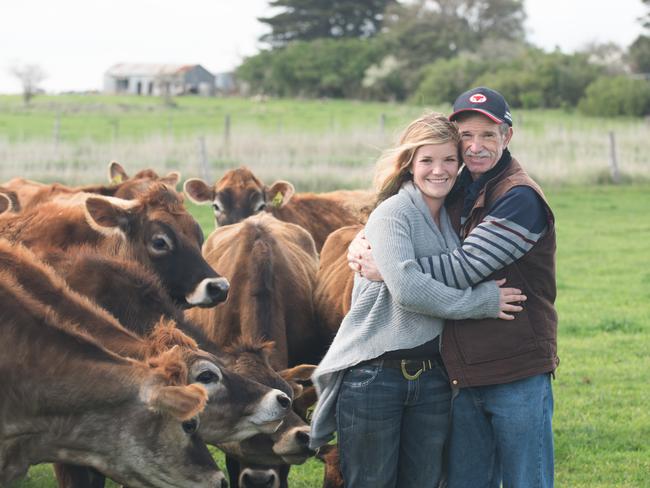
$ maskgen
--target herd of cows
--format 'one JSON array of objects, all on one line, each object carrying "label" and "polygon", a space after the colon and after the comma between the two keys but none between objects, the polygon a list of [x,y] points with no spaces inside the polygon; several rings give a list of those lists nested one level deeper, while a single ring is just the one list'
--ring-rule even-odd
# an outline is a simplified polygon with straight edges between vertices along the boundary
[{"label": "herd of cows", "polygon": [[308,378],[324,354],[349,306],[353,276],[346,263],[346,248],[373,207],[373,194],[362,191],[341,191],[319,194],[295,193],[292,184],[282,181],[266,186],[245,167],[229,171],[213,186],[199,179],[187,179],[182,190],[191,201],[213,205],[217,227],[204,241],[201,228],[185,207],[177,172],[163,177],[147,169],[130,178],[119,163],[109,164],[109,183],[74,188],[17,178],[0,185],[0,440],[0,487],[25,475],[30,465],[52,462],[60,488],[96,488],[104,486],[106,476],[127,487],[229,487],[205,445],[215,445],[225,453],[230,487],[286,487],[290,465],[302,463],[315,454],[325,462],[324,488],[342,487],[335,446],[325,446],[317,454],[309,449],[308,412],[316,397]]}]

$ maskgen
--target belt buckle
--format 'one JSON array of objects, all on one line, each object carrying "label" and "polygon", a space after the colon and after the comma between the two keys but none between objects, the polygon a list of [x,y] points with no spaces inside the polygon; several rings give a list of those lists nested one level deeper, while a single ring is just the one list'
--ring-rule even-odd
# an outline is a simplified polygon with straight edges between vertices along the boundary
[{"label": "belt buckle", "polygon": [[425,361],[421,361],[421,368],[414,374],[410,374],[406,369],[406,364],[408,360],[404,359],[400,363],[401,371],[404,378],[408,380],[414,380],[418,379],[421,374],[425,371],[426,365]]}]

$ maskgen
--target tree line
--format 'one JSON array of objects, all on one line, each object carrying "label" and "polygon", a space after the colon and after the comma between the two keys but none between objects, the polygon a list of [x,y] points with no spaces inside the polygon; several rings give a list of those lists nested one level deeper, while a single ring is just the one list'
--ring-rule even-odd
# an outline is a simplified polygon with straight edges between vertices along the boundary
[{"label": "tree line", "polygon": [[626,51],[615,44],[591,45],[576,53],[546,52],[527,41],[524,29],[525,13],[523,0],[414,0],[409,2],[394,0],[271,0],[277,14],[258,19],[272,29],[260,39],[269,47],[246,59],[235,72],[249,93],[277,96],[322,97],[406,101],[419,104],[451,103],[458,94],[472,86],[488,85],[502,92],[514,107],[535,108],[577,107],[583,113],[603,116],[626,115],[642,116],[650,113],[650,0],[641,0],[648,8],[648,13],[640,21],[645,30]]}]

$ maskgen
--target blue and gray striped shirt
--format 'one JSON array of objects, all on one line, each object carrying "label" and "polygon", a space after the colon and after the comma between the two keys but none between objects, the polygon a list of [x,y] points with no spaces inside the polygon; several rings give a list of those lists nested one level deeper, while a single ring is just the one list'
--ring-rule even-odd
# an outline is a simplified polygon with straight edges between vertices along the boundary
[{"label": "blue and gray striped shirt", "polygon": [[[418,259],[424,273],[430,273],[433,278],[455,288],[464,289],[481,282],[494,272],[505,267],[523,256],[547,231],[547,215],[544,203],[534,190],[526,186],[518,186],[512,188],[494,203],[478,226],[472,230],[463,242],[461,246],[450,252]],[[461,220],[461,224],[466,220],[466,215]]]}]

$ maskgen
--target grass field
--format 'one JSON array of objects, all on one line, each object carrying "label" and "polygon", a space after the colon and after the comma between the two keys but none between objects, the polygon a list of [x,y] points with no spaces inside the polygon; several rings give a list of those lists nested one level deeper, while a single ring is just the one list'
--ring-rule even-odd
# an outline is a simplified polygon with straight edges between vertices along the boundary
[{"label": "grass field", "polygon": [[[556,447],[556,486],[571,488],[640,488],[650,486],[650,348],[650,218],[650,185],[617,187],[609,186],[561,188],[549,191],[548,196],[556,214],[558,239],[557,260],[560,364],[554,384],[555,404],[554,424]],[[313,460],[291,470],[291,488],[312,488],[321,486],[322,465]],[[54,486],[50,466],[39,466],[31,469],[29,479],[15,484],[16,488],[42,488]],[[213,227],[210,207],[191,207],[207,234]]]},{"label": "grass field", "polygon": [[[558,245],[557,261],[560,365],[555,383],[556,487],[650,487],[650,299],[650,143],[648,122],[630,119],[609,120],[586,118],[560,111],[515,112],[515,137],[510,149],[533,175],[543,182],[557,219]],[[373,162],[382,148],[391,143],[398,129],[423,111],[421,107],[326,100],[309,101],[178,98],[176,108],[165,107],[155,98],[84,96],[37,97],[32,107],[24,109],[18,97],[0,96],[0,182],[19,176],[73,183],[103,180],[107,163],[116,158],[131,172],[148,166],[162,171],[180,169],[184,177],[207,175],[213,181],[227,168],[247,163],[267,184],[278,178],[291,180],[299,191],[366,187],[370,184]],[[291,470],[291,488],[320,487],[323,467],[315,460]],[[608,132],[615,131],[620,168],[628,185],[587,185],[608,180]],[[28,478],[13,487],[43,488],[55,485],[49,465],[31,469]],[[214,227],[209,207],[190,207],[208,234]],[[226,115],[230,116],[230,134],[225,135]],[[446,113],[450,107],[437,107]]]},{"label": "grass field", "polygon": [[[167,107],[154,97],[118,97],[95,95],[37,96],[26,109],[18,96],[0,96],[0,182],[18,174],[43,181],[62,180],[72,183],[95,181],[98,174],[104,174],[107,163],[114,158],[129,168],[152,167],[161,170],[181,170],[183,177],[202,176],[215,180],[227,168],[243,164],[248,165],[265,181],[288,179],[303,191],[367,187],[370,183],[373,164],[382,149],[392,144],[401,128],[425,109],[418,106],[333,100],[280,100],[252,101],[247,99],[178,97],[176,107]],[[650,181],[650,142],[647,137],[650,122],[639,119],[611,119],[589,118],[567,111],[535,111],[515,110],[515,135],[511,147],[533,176],[547,184],[580,184],[609,181],[610,132],[614,133],[617,159],[624,181]],[[448,114],[449,106],[431,107]]]}]

